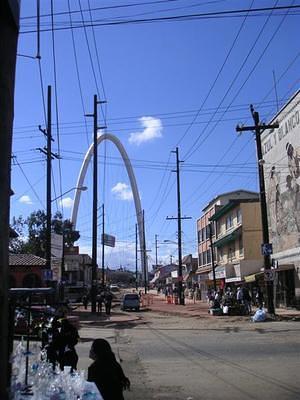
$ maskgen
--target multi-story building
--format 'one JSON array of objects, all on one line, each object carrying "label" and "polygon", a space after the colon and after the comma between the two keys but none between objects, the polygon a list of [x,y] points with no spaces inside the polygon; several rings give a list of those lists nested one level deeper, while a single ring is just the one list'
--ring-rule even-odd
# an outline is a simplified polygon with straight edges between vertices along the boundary
[{"label": "multi-story building", "polygon": [[91,286],[92,273],[91,271],[92,261],[91,257],[87,254],[80,254],[78,245],[71,247],[65,248],[64,261],[64,279],[67,285],[82,286]]},{"label": "multi-story building", "polygon": [[272,243],[273,249],[272,257],[274,269],[274,297],[276,301],[276,306],[300,306],[300,254],[299,250],[300,238],[300,89],[294,95],[271,120],[270,124],[278,123],[279,127],[273,130],[267,129],[261,134],[262,151],[268,214],[269,242]]},{"label": "multi-story building", "polygon": [[[212,217],[219,208],[227,204],[230,200],[241,199],[258,199],[258,193],[241,189],[221,194],[217,196],[209,202],[207,206],[202,210],[203,214],[197,221],[198,252],[198,268],[196,272],[198,276],[198,283],[202,299],[204,300],[209,289],[213,287],[213,281],[209,279],[209,273],[212,271],[210,233],[210,229],[212,229],[212,240],[215,240],[214,224],[211,224],[210,218]],[[217,285],[223,285],[225,276],[223,276],[221,272],[216,271],[217,273]],[[217,252],[217,248],[214,255],[215,260],[216,262]]]},{"label": "multi-story building", "polygon": [[[223,285],[230,285],[239,284],[245,280],[248,275],[262,274],[263,262],[263,258],[261,250],[262,238],[261,216],[259,199],[247,199],[231,200],[225,205],[219,208],[210,219],[215,224],[215,238],[213,242],[214,249],[217,249],[216,275],[222,275]],[[213,280],[213,275],[211,272],[208,277]]]}]

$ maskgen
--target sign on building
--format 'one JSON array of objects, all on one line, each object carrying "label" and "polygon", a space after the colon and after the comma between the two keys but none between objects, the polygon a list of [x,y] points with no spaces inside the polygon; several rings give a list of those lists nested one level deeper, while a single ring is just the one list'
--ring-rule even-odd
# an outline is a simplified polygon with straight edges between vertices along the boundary
[{"label": "sign on building", "polygon": [[271,255],[273,251],[272,244],[273,243],[264,243],[266,244],[262,244],[261,247],[262,254],[263,256],[267,256]]},{"label": "sign on building", "polygon": [[115,247],[115,237],[111,235],[106,234],[102,234],[101,237],[101,244],[105,243],[104,244],[105,246],[114,247]]},{"label": "sign on building", "polygon": [[264,131],[261,138],[264,164],[264,172],[268,213],[269,233],[270,241],[273,245],[273,252],[277,253],[292,249],[298,248],[300,239],[300,90],[294,96],[279,112],[270,123],[278,122],[279,128]]},{"label": "sign on building", "polygon": [[51,233],[51,253],[52,257],[61,258],[62,258],[63,250],[63,235],[58,234],[54,233]]}]

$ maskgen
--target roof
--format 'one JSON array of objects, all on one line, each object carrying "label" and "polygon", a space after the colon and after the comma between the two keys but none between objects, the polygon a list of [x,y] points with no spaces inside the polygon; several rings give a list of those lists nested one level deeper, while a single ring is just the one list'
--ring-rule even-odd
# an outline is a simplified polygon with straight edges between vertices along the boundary
[{"label": "roof", "polygon": [[9,254],[9,265],[12,266],[45,266],[46,264],[46,260],[40,257],[30,254]]},{"label": "roof", "polygon": [[213,216],[208,219],[211,221],[217,221],[220,217],[224,215],[228,212],[234,208],[238,205],[242,203],[257,203],[259,202],[259,198],[256,199],[254,198],[250,199],[237,199],[231,200],[225,205],[219,208]]},{"label": "roof", "polygon": [[204,212],[206,210],[210,207],[218,201],[216,200],[223,198],[221,197],[226,197],[233,194],[242,193],[247,193],[251,195],[256,195],[258,198],[259,194],[256,192],[243,189],[239,189],[232,191],[223,193],[218,195],[214,198],[204,207],[202,211]]}]

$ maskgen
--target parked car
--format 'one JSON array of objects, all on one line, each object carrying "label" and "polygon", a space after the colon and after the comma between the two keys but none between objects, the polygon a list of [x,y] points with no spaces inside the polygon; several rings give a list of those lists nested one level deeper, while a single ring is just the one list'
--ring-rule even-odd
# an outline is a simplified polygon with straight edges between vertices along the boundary
[{"label": "parked car", "polygon": [[119,286],[115,284],[111,284],[109,287],[110,291],[113,292],[119,292]]},{"label": "parked car", "polygon": [[124,294],[121,304],[121,310],[132,309],[139,311],[140,309],[140,298],[138,294],[136,293],[128,293]]}]

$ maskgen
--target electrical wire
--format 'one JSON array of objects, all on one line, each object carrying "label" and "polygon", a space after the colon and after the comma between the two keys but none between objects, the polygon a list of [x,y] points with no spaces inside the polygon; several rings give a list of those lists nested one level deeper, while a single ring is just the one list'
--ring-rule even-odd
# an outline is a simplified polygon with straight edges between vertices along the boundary
[{"label": "electrical wire", "polygon": [[[62,172],[61,168],[60,151],[60,141],[59,118],[58,98],[57,79],[56,61],[55,42],[54,24],[54,20],[53,11],[54,13],[53,4],[53,0],[51,0],[51,20],[52,32],[51,30],[52,36],[51,34],[52,40],[52,46],[53,66],[54,78],[55,94],[55,98],[56,120],[56,131],[57,135],[58,155],[59,178],[59,185],[60,195],[61,197],[63,192],[62,189]],[[64,215],[64,207],[62,201],[61,204],[62,215]],[[53,178],[54,186],[55,184],[54,177],[51,178]],[[53,174],[53,170],[51,169],[51,170]]]},{"label": "electrical wire", "polygon": [[[73,29],[85,29],[92,26],[96,27],[105,26],[128,25],[134,24],[155,23],[161,22],[184,21],[191,21],[205,19],[212,19],[228,17],[232,17],[235,15],[239,17],[245,17],[245,13],[258,13],[257,16],[264,16],[265,12],[273,10],[273,11],[286,10],[286,9],[291,10],[298,9],[300,8],[300,4],[292,6],[291,5],[285,6],[269,7],[250,9],[241,9],[220,11],[203,13],[190,14],[152,18],[123,20],[117,21],[97,23],[96,21],[92,24],[88,24],[82,23],[81,25],[73,26]],[[62,27],[56,27],[55,30],[60,31],[69,30],[71,26],[67,25]],[[32,30],[20,31],[20,34],[36,33],[35,29]],[[50,27],[45,29],[41,29],[40,32],[47,32],[51,31]]]}]

